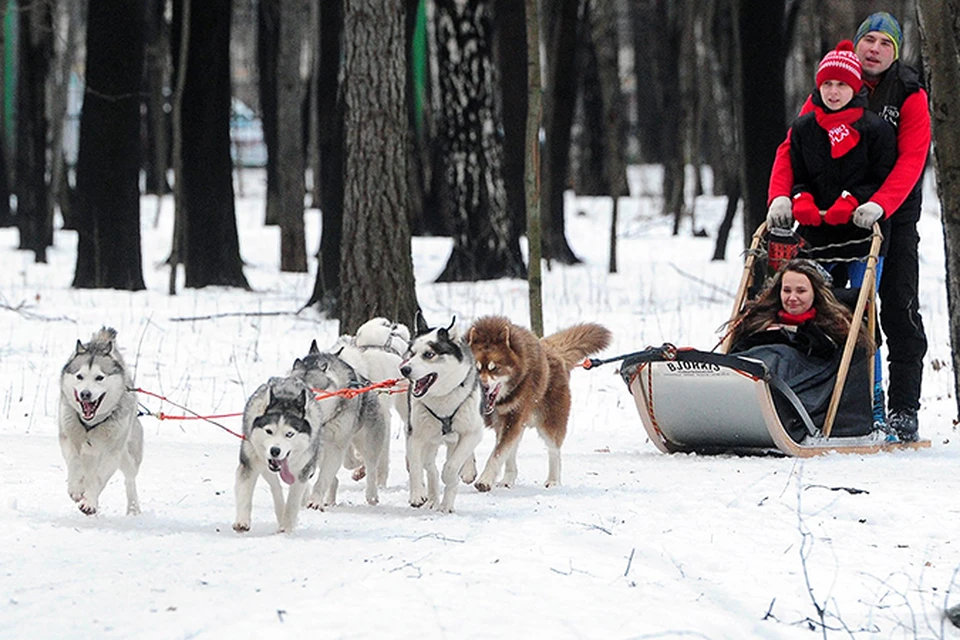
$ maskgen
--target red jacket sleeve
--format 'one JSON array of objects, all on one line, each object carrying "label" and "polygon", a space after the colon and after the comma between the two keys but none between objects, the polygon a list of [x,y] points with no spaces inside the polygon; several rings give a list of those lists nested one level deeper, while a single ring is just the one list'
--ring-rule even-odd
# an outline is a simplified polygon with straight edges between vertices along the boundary
[{"label": "red jacket sleeve", "polygon": [[891,216],[903,204],[922,174],[927,160],[931,139],[931,127],[927,92],[921,89],[907,97],[901,108],[899,128],[897,132],[897,160],[891,172],[880,188],[870,199],[882,207],[887,217]]},{"label": "red jacket sleeve", "polygon": [[[791,197],[794,181],[793,170],[790,157],[791,137],[792,127],[787,133],[786,139],[778,146],[771,172],[768,190],[768,207],[774,198],[781,196]],[[808,97],[797,116],[801,116],[813,110],[812,98]]]}]

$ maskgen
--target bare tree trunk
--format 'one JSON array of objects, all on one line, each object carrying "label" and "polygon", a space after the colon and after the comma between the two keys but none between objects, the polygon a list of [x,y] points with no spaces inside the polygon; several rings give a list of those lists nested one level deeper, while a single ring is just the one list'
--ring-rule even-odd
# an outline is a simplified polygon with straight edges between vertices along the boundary
[{"label": "bare tree trunk", "polygon": [[960,99],[960,2],[956,0],[917,0],[917,6],[924,64],[929,82],[933,134],[937,143],[933,146],[943,229],[945,238],[947,292],[956,397],[960,416],[960,121],[954,108]]},{"label": "bare tree trunk", "polygon": [[278,88],[279,80],[278,65],[283,63],[279,57],[281,30],[281,7],[284,0],[260,0],[258,8],[257,57],[259,72],[259,92],[264,140],[267,152],[266,173],[265,224],[272,225],[280,224],[280,208],[278,164],[282,160],[278,147],[278,137],[280,129],[278,121]]},{"label": "bare tree trunk", "polygon": [[409,203],[407,166],[410,134],[405,100],[406,90],[404,7],[402,3],[385,3],[380,0],[346,0],[344,4],[344,27],[345,173],[343,236],[341,263],[340,334],[352,334],[360,324],[375,316],[387,317],[413,326],[417,306],[412,261],[410,230],[408,219]]},{"label": "bare tree trunk", "polygon": [[742,0],[734,5],[739,7],[740,80],[742,87],[739,101],[745,118],[741,120],[743,153],[744,241],[748,245],[754,231],[765,218],[767,186],[777,146],[784,138],[785,130],[782,34],[781,27],[784,16],[784,0]]},{"label": "bare tree trunk", "polygon": [[545,82],[543,97],[543,126],[545,138],[543,146],[542,168],[543,210],[543,253],[548,261],[555,260],[563,264],[574,264],[582,262],[573,252],[565,238],[564,195],[568,177],[571,128],[577,88],[576,71],[578,0],[544,0]]},{"label": "bare tree trunk", "polygon": [[[230,137],[230,106],[229,43],[232,0],[205,0],[193,4],[189,15],[190,31],[185,77],[184,97],[182,109],[183,212],[182,257],[185,273],[185,287],[200,288],[213,285],[249,288],[243,270],[235,215]],[[178,24],[184,0],[174,0],[174,24]],[[179,31],[174,32],[174,50],[180,44]]]},{"label": "bare tree trunk", "polygon": [[[176,45],[179,49],[172,55],[175,81],[172,109],[172,160],[174,176],[174,222],[170,256],[168,261],[170,268],[168,284],[168,295],[175,295],[178,268],[181,263],[184,244],[184,220],[186,215],[184,197],[183,126],[183,105],[186,81],[189,44],[191,35],[190,20],[192,11],[191,0],[181,0],[180,13],[174,19],[180,18],[172,27],[178,36]],[[171,38],[171,48],[175,43]]]},{"label": "bare tree trunk", "polygon": [[502,178],[502,149],[499,138],[494,101],[491,0],[436,0],[437,32],[440,86],[442,110],[439,119],[438,137],[444,146],[444,177],[452,200],[453,222],[453,250],[438,281],[470,281],[508,277],[525,277],[526,273],[519,247],[519,233],[510,222],[506,209],[506,198]]},{"label": "bare tree trunk", "polygon": [[320,5],[318,78],[316,82],[318,89],[318,136],[320,205],[322,218],[322,233],[318,255],[318,268],[313,291],[305,306],[316,306],[322,311],[339,314],[340,278],[340,263],[343,223],[344,155],[344,124],[343,101],[338,79],[341,56],[341,37],[343,30],[343,0],[327,0]]},{"label": "bare tree trunk", "polygon": [[77,228],[66,223],[71,220],[70,193],[65,156],[63,152],[64,126],[66,120],[70,71],[73,65],[78,29],[81,20],[80,3],[59,3],[56,7],[56,27],[59,32],[65,32],[63,43],[56,53],[56,69],[50,85],[51,118],[52,126],[50,148],[50,196],[48,200],[48,217],[53,218],[55,205],[60,205],[66,228]]},{"label": "bare tree trunk", "polygon": [[503,158],[502,169],[507,213],[514,235],[519,236],[525,226],[525,193],[524,189],[525,129],[527,123],[529,94],[527,57],[530,48],[526,46],[526,30],[529,26],[525,17],[525,3],[517,0],[495,0],[494,22],[495,51],[500,82],[500,107],[498,112],[503,124]]},{"label": "bare tree trunk", "polygon": [[277,156],[276,161],[278,216],[281,234],[281,272],[307,272],[304,220],[305,169],[303,117],[301,108],[304,94],[304,87],[300,77],[301,48],[303,41],[303,28],[309,16],[309,9],[305,0],[281,0],[281,9],[276,73],[277,107]]},{"label": "bare tree trunk", "polygon": [[527,86],[527,106],[525,136],[525,169],[524,174],[528,248],[528,276],[530,319],[531,330],[539,337],[544,335],[543,321],[541,265],[542,252],[541,243],[541,207],[539,137],[542,116],[541,105],[541,82],[539,20],[538,0],[526,0],[525,20],[526,24]]},{"label": "bare tree trunk", "polygon": [[140,91],[143,73],[144,33],[144,14],[141,0],[112,0],[110,4],[94,3],[90,6],[86,43],[85,92],[81,117],[77,174],[78,244],[74,288],[110,288],[137,291],[145,288],[142,273],[140,234]]},{"label": "bare tree trunk", "polygon": [[613,0],[591,0],[591,10],[589,16],[589,29],[594,50],[597,57],[602,103],[603,126],[601,131],[604,151],[603,167],[605,179],[613,204],[609,240],[610,247],[608,269],[610,273],[617,273],[617,244],[616,239],[619,198],[627,194],[625,151],[623,147],[626,131],[623,115],[623,101],[621,93],[618,64],[619,45],[615,6]]},{"label": "bare tree trunk", "polygon": [[[167,176],[170,161],[169,156],[170,130],[167,117],[165,93],[169,75],[168,51],[169,45],[169,31],[164,14],[165,0],[148,0],[145,37],[145,60],[147,83],[147,117],[146,192],[162,196],[170,192]],[[160,209],[158,201],[157,216]]]},{"label": "bare tree trunk", "polygon": [[46,178],[46,139],[48,124],[46,116],[46,82],[53,51],[53,31],[51,5],[48,1],[18,0],[19,14],[19,69],[17,87],[17,163],[16,170],[17,218],[20,234],[20,249],[33,250],[36,262],[46,263],[46,248],[52,244],[52,222],[49,217],[48,194]]}]

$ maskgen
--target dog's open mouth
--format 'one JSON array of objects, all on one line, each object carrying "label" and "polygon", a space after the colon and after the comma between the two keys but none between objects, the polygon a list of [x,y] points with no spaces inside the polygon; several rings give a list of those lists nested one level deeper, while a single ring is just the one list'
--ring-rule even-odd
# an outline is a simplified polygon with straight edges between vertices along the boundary
[{"label": "dog's open mouth", "polygon": [[85,421],[89,421],[94,418],[105,395],[105,393],[94,401],[82,401],[76,390],[74,390],[75,399],[81,409],[82,416]]},{"label": "dog's open mouth", "polygon": [[268,466],[272,472],[279,473],[281,478],[286,484],[291,485],[297,480],[290,470],[288,464],[288,458],[285,457],[281,459],[272,458],[268,459]]},{"label": "dog's open mouth", "polygon": [[413,382],[412,392],[414,397],[422,397],[437,379],[438,375],[435,373],[431,373]]},{"label": "dog's open mouth", "polygon": [[483,414],[486,415],[493,413],[499,393],[501,389],[501,384],[499,383],[491,387],[483,385],[483,393],[484,395],[481,409]]}]

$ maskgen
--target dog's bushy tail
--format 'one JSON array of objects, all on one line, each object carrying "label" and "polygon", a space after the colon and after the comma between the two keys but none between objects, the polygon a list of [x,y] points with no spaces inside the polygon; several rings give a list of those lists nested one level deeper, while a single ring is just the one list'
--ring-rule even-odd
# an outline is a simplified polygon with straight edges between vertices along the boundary
[{"label": "dog's bushy tail", "polygon": [[581,323],[559,331],[541,339],[541,343],[562,359],[568,369],[573,369],[581,363],[583,359],[604,349],[609,346],[612,336],[611,332],[601,325],[594,323]]}]

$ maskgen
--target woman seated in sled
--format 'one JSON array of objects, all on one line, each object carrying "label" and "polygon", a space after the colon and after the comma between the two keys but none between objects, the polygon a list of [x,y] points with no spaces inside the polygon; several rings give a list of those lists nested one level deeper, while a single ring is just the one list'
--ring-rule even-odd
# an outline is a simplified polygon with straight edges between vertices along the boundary
[{"label": "woman seated in sled", "polygon": [[[813,424],[819,427],[823,425],[836,379],[844,346],[851,327],[852,314],[833,294],[829,275],[817,262],[807,259],[795,259],[786,263],[769,281],[763,291],[730,322],[731,344],[730,354],[761,360],[770,372],[789,388],[806,411]],[[838,436],[864,436],[874,431],[870,382],[870,361],[875,349],[873,338],[861,322],[853,358],[846,378],[839,409],[830,434]],[[806,436],[805,423],[788,398],[775,392],[774,399],[784,427],[799,442]]]},{"label": "woman seated in sled", "polygon": [[[782,344],[790,346],[807,356],[822,359],[832,359],[845,343],[851,324],[851,313],[832,293],[830,275],[816,262],[806,259],[795,259],[786,263],[768,282],[764,290],[753,300],[748,302],[740,314],[731,321],[731,353],[742,352],[759,345]],[[857,343],[872,354],[874,346],[873,340],[862,322]]]}]

